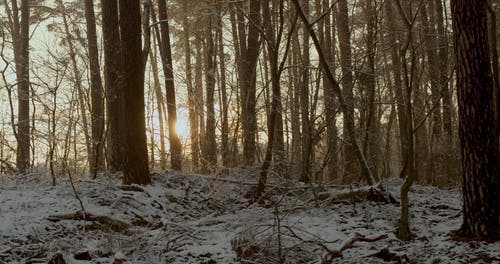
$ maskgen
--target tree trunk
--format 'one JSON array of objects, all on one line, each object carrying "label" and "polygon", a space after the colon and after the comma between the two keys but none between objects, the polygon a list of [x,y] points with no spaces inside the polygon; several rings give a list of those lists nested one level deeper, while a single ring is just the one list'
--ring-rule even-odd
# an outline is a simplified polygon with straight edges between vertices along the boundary
[{"label": "tree trunk", "polygon": [[[269,62],[271,70],[271,84],[272,88],[271,103],[271,107],[269,117],[269,122],[268,143],[263,163],[262,164],[257,190],[257,194],[260,195],[264,191],[267,180],[267,176],[274,152],[278,155],[278,162],[282,161],[284,149],[276,150],[274,146],[276,143],[285,145],[283,142],[279,143],[277,141],[283,141],[283,131],[281,108],[281,92],[280,79],[283,69],[283,64],[279,64],[278,58],[281,39],[282,34],[276,38],[273,26],[271,20],[269,2],[262,2],[264,34],[267,44],[267,48],[269,55]],[[283,62],[285,62],[288,51],[291,38],[291,32],[287,41],[285,55]],[[280,14],[283,15],[283,6],[280,4]],[[282,30],[284,21],[280,21],[280,30]],[[279,169],[278,173],[282,173],[281,168],[282,164],[278,164]],[[277,134],[281,133],[281,138]],[[281,121],[281,127],[279,124]]]},{"label": "tree trunk", "polygon": [[194,90],[193,83],[191,56],[190,33],[190,25],[188,17],[188,10],[187,1],[183,1],[185,12],[183,18],[183,36],[184,48],[185,64],[186,80],[188,96],[188,100],[190,131],[191,150],[193,170],[197,171],[199,164],[199,145],[198,141],[199,137],[198,132],[198,123],[197,102],[195,99],[195,95],[196,91]]},{"label": "tree trunk", "polygon": [[[339,0],[337,4],[338,11],[336,20],[340,54],[340,62],[342,69],[342,92],[345,98],[347,106],[350,110],[342,112],[344,120],[354,120],[353,82],[351,50],[351,36],[349,24],[348,9],[347,0]],[[346,141],[343,148],[344,171],[342,180],[345,184],[351,181],[360,174],[355,157],[354,143],[349,138],[345,137]],[[347,130],[347,126],[343,125],[344,135],[350,135]]]},{"label": "tree trunk", "polygon": [[257,130],[256,107],[256,68],[258,60],[260,47],[259,32],[256,26],[260,25],[260,0],[254,0],[250,2],[250,11],[248,15],[249,20],[248,33],[245,35],[244,26],[242,11],[237,11],[240,15],[238,20],[241,55],[241,64],[239,64],[239,84],[241,92],[242,122],[243,138],[243,160],[246,165],[254,165],[256,156],[256,140]]},{"label": "tree trunk", "polygon": [[229,133],[228,108],[228,101],[226,87],[226,68],[224,47],[223,24],[222,20],[223,18],[223,14],[220,10],[224,9],[221,4],[218,4],[218,8],[219,12],[217,18],[217,50],[219,61],[220,81],[221,101],[222,105],[221,114],[221,140],[222,162],[223,166],[228,167],[230,164]]},{"label": "tree trunk", "polygon": [[[325,74],[323,74],[323,79],[325,114],[327,125],[327,148],[329,157],[326,174],[328,180],[337,180],[338,174],[338,156],[336,155],[338,146],[337,138],[336,113],[336,108],[335,93],[331,82]],[[335,62],[334,58],[336,41],[335,34],[335,29],[336,9],[332,9],[332,16],[327,15],[324,19],[324,41],[323,48],[325,51],[326,58],[330,64],[330,68],[334,69]],[[330,6],[329,0],[323,0],[323,12],[327,11]]]},{"label": "tree trunk", "polygon": [[[154,88],[157,106],[159,127],[160,137],[160,168],[165,171],[166,167],[166,162],[167,156],[166,158],[165,139],[165,128],[164,119],[165,115],[164,102],[164,98],[163,94],[161,90],[161,86],[159,76],[159,71],[157,61],[157,51],[156,46],[157,45],[153,44],[153,48],[151,52],[149,52],[150,56],[153,77],[154,83]],[[153,43],[155,43],[155,38],[153,34]]]},{"label": "tree trunk", "polygon": [[206,45],[205,50],[205,69],[206,91],[206,125],[205,138],[202,150],[204,163],[202,170],[205,172],[213,172],[217,165],[217,153],[216,136],[215,132],[216,128],[215,119],[214,99],[216,79],[215,81],[216,65],[215,56],[216,52],[215,47],[215,40],[213,36],[214,32],[213,18],[211,15],[208,19],[208,24],[205,33],[205,41]]},{"label": "tree trunk", "polygon": [[124,101],[127,110],[123,114],[125,140],[124,143],[126,147],[125,155],[123,184],[149,184],[151,181],[149,174],[146,133],[145,124],[144,89],[144,71],[142,54],[140,1],[135,0],[120,1],[119,10],[121,21],[119,22],[123,56],[123,84],[122,89]]},{"label": "tree trunk", "polygon": [[404,101],[404,96],[405,98],[401,77],[401,71],[402,67],[401,65],[400,56],[397,45],[392,44],[398,42],[396,23],[394,17],[394,8],[392,2],[394,1],[387,1],[385,4],[385,14],[387,26],[389,30],[389,35],[387,39],[387,43],[390,47],[390,53],[392,74],[394,85],[395,102],[397,110],[400,145],[401,160],[402,174],[403,175],[407,172],[408,151],[408,138],[407,131],[406,108]]},{"label": "tree trunk", "polygon": [[459,135],[461,144],[463,189],[463,223],[458,233],[461,235],[478,239],[499,239],[500,229],[499,217],[500,211],[500,193],[498,141],[495,129],[494,86],[490,68],[490,60],[488,49],[487,16],[486,12],[487,0],[456,0],[451,3],[457,73],[457,86],[459,113]]},{"label": "tree trunk", "polygon": [[448,83],[448,40],[446,35],[444,23],[445,23],[445,19],[443,13],[443,0],[435,0],[436,21],[437,27],[438,38],[438,42],[439,50],[438,48],[439,62],[440,82],[440,86],[442,90],[443,100],[443,111],[442,115],[443,121],[443,129],[445,137],[445,142],[449,147],[453,142],[453,134],[452,119],[453,113],[452,92]]},{"label": "tree trunk", "polygon": [[[18,92],[18,117],[17,140],[17,151],[16,160],[17,168],[21,173],[26,172],[30,169],[30,140],[31,136],[30,129],[30,87],[29,64],[29,44],[30,34],[29,30],[30,24],[30,15],[29,0],[21,0],[21,7],[20,5],[21,16],[20,21],[17,12],[17,1],[12,1],[13,9],[16,9],[14,20],[17,25],[18,39],[14,38],[15,52],[17,49],[17,54],[15,54],[16,73]],[[13,30],[17,30],[15,26]]]},{"label": "tree trunk", "polygon": [[205,114],[204,107],[203,84],[203,63],[204,65],[203,55],[204,51],[202,47],[202,32],[198,31],[195,37],[196,62],[195,73],[195,86],[194,103],[196,107],[196,112],[198,116],[198,122],[197,126],[199,132],[197,136],[197,141],[193,143],[193,152],[197,154],[193,154],[193,161],[195,169],[199,168],[200,162],[198,157],[200,152],[203,147],[203,143],[205,138]]},{"label": "tree trunk", "polygon": [[104,117],[104,95],[100,71],[98,49],[97,41],[96,24],[94,11],[93,0],[86,0],[84,1],[87,32],[87,39],[90,68],[91,86],[91,120],[92,126],[91,130],[92,140],[92,146],[93,158],[90,162],[90,170],[95,178],[98,172],[104,170],[103,147]]},{"label": "tree trunk", "polygon": [[163,68],[165,79],[166,98],[168,118],[168,128],[171,157],[171,165],[173,170],[182,170],[182,145],[176,130],[177,117],[176,106],[176,97],[174,84],[173,67],[171,49],[169,30],[169,23],[167,15],[167,8],[165,0],[159,0],[158,5],[159,16],[161,36],[161,53]]},{"label": "tree trunk", "polygon": [[[312,148],[311,135],[311,122],[309,119],[309,92],[310,70],[310,53],[309,36],[307,33],[307,27],[310,25],[303,25],[302,53],[302,63],[301,67],[302,75],[300,87],[300,107],[302,127],[302,143],[301,141],[302,149],[301,156],[302,160],[300,170],[300,181],[307,183],[310,181],[309,173],[310,165],[310,156]],[[308,1],[302,1],[302,8],[305,15],[309,16],[310,11]]]},{"label": "tree trunk", "polygon": [[423,5],[420,10],[420,15],[423,26],[424,40],[425,48],[427,59],[427,75],[430,80],[431,92],[431,107],[434,107],[431,114],[431,127],[430,150],[431,155],[428,159],[433,172],[432,175],[427,175],[427,182],[432,183],[439,182],[443,176],[443,167],[445,163],[443,149],[441,108],[441,92],[439,71],[439,64],[437,51],[436,38],[437,32],[434,30],[435,20],[434,16],[429,14],[433,9],[426,5]]},{"label": "tree trunk", "polygon": [[120,122],[123,106],[123,97],[120,90],[122,74],[122,69],[123,59],[121,55],[120,35],[118,21],[118,5],[117,0],[102,0],[102,17],[103,43],[104,59],[105,63],[104,72],[107,113],[107,130],[106,134],[107,146],[107,156],[108,166],[111,171],[119,171],[123,169],[124,150],[122,145],[123,139],[123,129],[119,126],[124,122]]},{"label": "tree trunk", "polygon": [[363,78],[362,83],[364,83],[367,100],[367,115],[365,125],[366,128],[365,133],[366,154],[369,160],[369,163],[374,166],[373,170],[375,174],[378,174],[378,169],[380,166],[380,151],[379,146],[377,143],[379,137],[378,133],[379,125],[379,121],[377,113],[377,105],[375,104],[376,86],[376,82],[375,78],[376,74],[375,70],[376,38],[377,27],[376,14],[377,10],[376,1],[372,0],[366,0],[366,11],[365,16],[367,19],[367,41],[366,43],[367,69],[363,71],[366,74],[362,74]]}]

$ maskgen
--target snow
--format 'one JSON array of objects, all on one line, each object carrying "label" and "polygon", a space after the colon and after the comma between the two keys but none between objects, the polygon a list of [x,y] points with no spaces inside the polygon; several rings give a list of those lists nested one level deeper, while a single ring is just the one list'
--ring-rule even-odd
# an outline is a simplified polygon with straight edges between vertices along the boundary
[{"label": "snow", "polygon": [[[124,188],[118,179],[81,180],[75,184],[87,213],[106,216],[129,223],[131,227],[125,230],[115,230],[97,222],[75,220],[49,221],[47,216],[74,213],[81,209],[67,181],[53,188],[42,182],[10,183],[0,184],[0,263],[45,263],[59,251],[68,263],[109,263],[123,259],[128,263],[237,263],[245,258],[250,263],[277,263],[279,253],[284,263],[319,263],[328,256],[328,251],[338,250],[357,234],[371,238],[383,235],[388,237],[372,242],[358,241],[334,259],[332,263],[385,263],[383,259],[372,256],[384,248],[400,257],[414,263],[500,263],[500,243],[472,242],[458,242],[450,238],[450,231],[458,229],[461,223],[461,200],[458,190],[442,190],[432,187],[414,186],[410,193],[411,228],[415,238],[408,242],[399,241],[394,234],[401,209],[395,204],[377,204],[370,201],[334,203],[327,199],[321,201],[317,208],[311,189],[297,183],[271,179],[271,186],[284,188],[269,188],[268,196],[260,202],[250,205],[243,195],[251,187],[248,183],[256,181],[256,173],[249,171],[230,171],[224,174],[209,176],[168,172],[153,175],[153,185]],[[395,198],[399,198],[400,180],[390,180],[383,185]],[[88,252],[92,260],[78,260],[73,257],[79,252]],[[320,191],[334,194],[345,190],[331,187]]]}]

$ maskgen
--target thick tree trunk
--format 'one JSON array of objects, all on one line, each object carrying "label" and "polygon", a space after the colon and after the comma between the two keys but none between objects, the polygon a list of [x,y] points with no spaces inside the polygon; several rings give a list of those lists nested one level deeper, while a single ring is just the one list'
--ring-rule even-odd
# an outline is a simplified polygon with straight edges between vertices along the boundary
[{"label": "thick tree trunk", "polygon": [[495,129],[494,86],[490,68],[490,58],[488,53],[487,28],[487,0],[456,0],[451,2],[456,62],[457,66],[457,86],[459,113],[459,135],[461,144],[463,188],[463,224],[459,231],[460,235],[478,238],[499,239],[500,229],[499,217],[500,213],[500,191],[498,141]]},{"label": "thick tree trunk", "polygon": [[90,162],[90,170],[95,178],[98,172],[104,169],[103,149],[104,129],[104,95],[100,71],[98,49],[97,41],[96,24],[94,11],[93,0],[84,0],[87,35],[88,51],[90,66],[91,88],[91,121],[92,125],[91,129],[93,158]]},{"label": "thick tree trunk", "polygon": [[168,129],[171,157],[171,165],[173,170],[182,170],[182,145],[176,130],[177,117],[176,106],[176,97],[174,83],[173,68],[170,39],[169,30],[169,25],[167,13],[166,0],[159,0],[158,5],[159,16],[161,36],[161,53],[163,68],[165,79],[166,98],[168,118]]},{"label": "thick tree trunk", "polygon": [[149,173],[147,146],[145,123],[144,86],[144,73],[142,48],[141,39],[141,25],[140,0],[125,0],[120,2],[119,8],[120,18],[119,26],[122,46],[123,64],[123,84],[122,88],[124,101],[127,110],[120,114],[123,114],[125,140],[124,143],[126,147],[123,171],[124,173],[123,184],[149,184],[151,181]]},{"label": "thick tree trunk", "polygon": [[107,126],[106,138],[107,142],[107,156],[108,166],[111,171],[118,171],[122,170],[123,166],[124,149],[122,144],[123,140],[123,136],[120,118],[123,113],[123,98],[120,90],[122,74],[121,70],[123,62],[121,55],[121,51],[118,18],[118,5],[117,0],[102,0],[103,40],[104,43],[103,47],[105,64],[104,71],[106,101],[108,122],[106,122]]}]

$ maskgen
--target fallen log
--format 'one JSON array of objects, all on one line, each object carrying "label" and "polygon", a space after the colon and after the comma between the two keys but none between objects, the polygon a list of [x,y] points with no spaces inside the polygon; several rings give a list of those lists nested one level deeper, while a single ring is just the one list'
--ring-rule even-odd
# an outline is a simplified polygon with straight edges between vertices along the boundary
[{"label": "fallen log", "polygon": [[366,201],[370,201],[378,203],[390,203],[397,204],[398,202],[394,199],[390,193],[383,189],[378,186],[367,186],[367,187],[352,189],[338,193],[322,192],[318,194],[318,199],[326,203],[330,203],[332,204],[349,202],[350,203],[354,203]]},{"label": "fallen log", "polygon": [[111,218],[107,216],[99,215],[92,214],[87,212],[83,213],[82,211],[76,211],[78,212],[67,214],[55,215],[51,215],[47,217],[47,221],[48,220],[52,222],[57,222],[63,220],[75,220],[92,221],[100,223],[111,228],[112,230],[120,232],[129,228],[131,225],[123,221]]}]

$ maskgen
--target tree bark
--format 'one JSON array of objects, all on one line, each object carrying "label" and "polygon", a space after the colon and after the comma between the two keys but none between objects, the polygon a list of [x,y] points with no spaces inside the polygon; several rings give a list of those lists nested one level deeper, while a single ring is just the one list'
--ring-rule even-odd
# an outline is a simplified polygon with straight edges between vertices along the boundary
[{"label": "tree bark", "polygon": [[107,148],[107,156],[108,166],[110,171],[119,171],[123,169],[124,147],[121,142],[123,142],[123,129],[119,126],[124,122],[120,122],[123,106],[123,97],[120,90],[122,74],[123,59],[121,55],[120,34],[118,20],[118,5],[117,0],[101,0],[102,7],[103,39],[104,62],[105,62],[104,72],[107,113],[107,130],[106,134]]},{"label": "tree bark", "polygon": [[487,28],[486,0],[456,0],[451,3],[457,73],[457,86],[459,113],[459,136],[461,144],[461,158],[463,186],[463,223],[458,234],[479,239],[499,239],[500,229],[499,217],[500,211],[500,205],[499,154],[498,139],[495,128],[494,87],[491,71],[487,40],[488,35]]},{"label": "tree bark", "polygon": [[213,172],[217,165],[217,150],[215,130],[216,130],[214,101],[215,87],[216,82],[215,78],[216,70],[216,62],[215,58],[216,50],[215,40],[213,36],[214,32],[214,20],[212,16],[208,16],[208,24],[205,33],[205,41],[206,45],[205,50],[205,69],[206,91],[206,123],[205,138],[202,150],[204,163],[202,170],[205,172]]},{"label": "tree bark", "polygon": [[17,1],[12,1],[13,10],[15,10],[14,21],[14,28],[18,37],[14,38],[14,45],[18,47],[14,49],[17,53],[15,57],[16,73],[18,93],[18,117],[17,140],[17,145],[16,162],[17,168],[21,173],[26,172],[30,169],[30,140],[31,136],[30,127],[30,86],[29,63],[29,47],[30,9],[28,0],[21,0],[21,4],[20,8],[21,16],[19,21],[17,9]]},{"label": "tree bark", "polygon": [[237,14],[240,14],[238,21],[241,55],[241,64],[239,64],[239,83],[241,98],[240,96],[242,111],[243,149],[243,160],[246,165],[254,165],[256,156],[256,140],[257,130],[256,107],[256,69],[260,48],[259,30],[256,26],[260,25],[260,0],[254,0],[250,2],[250,10],[248,16],[249,19],[248,34],[245,34],[243,16],[240,9]]},{"label": "tree bark", "polygon": [[97,176],[97,172],[102,171],[104,168],[103,150],[104,118],[104,95],[100,71],[98,50],[95,15],[94,11],[93,0],[85,0],[84,2],[87,33],[88,53],[90,65],[91,89],[91,124],[92,146],[93,158],[90,162],[91,171],[94,178]]},{"label": "tree bark", "polygon": [[149,184],[151,181],[149,173],[145,121],[144,88],[144,73],[142,48],[141,39],[141,25],[140,0],[122,0],[119,5],[120,21],[119,21],[123,60],[123,84],[122,89],[124,101],[127,110],[120,114],[123,114],[125,141],[123,142],[126,146],[124,166],[123,169],[124,174],[123,181],[124,184]]}]

